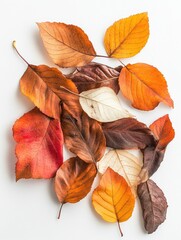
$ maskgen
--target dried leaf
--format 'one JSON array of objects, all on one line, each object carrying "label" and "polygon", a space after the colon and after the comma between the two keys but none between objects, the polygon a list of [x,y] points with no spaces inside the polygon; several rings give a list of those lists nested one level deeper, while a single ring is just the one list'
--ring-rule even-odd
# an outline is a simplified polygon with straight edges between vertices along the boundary
[{"label": "dried leaf", "polygon": [[87,163],[96,162],[100,160],[104,154],[106,146],[106,143],[104,135],[101,127],[99,123],[96,121],[88,117],[86,113],[82,112],[78,119],[74,119],[67,111],[63,111],[62,116],[62,128],[64,136],[65,143],[67,147],[70,151],[74,153],[80,158]]},{"label": "dried leaf", "polygon": [[78,93],[78,91],[74,83],[70,80],[64,77],[62,73],[58,69],[49,67],[45,65],[36,66],[32,65],[29,65],[26,71],[20,80],[20,84],[21,92],[26,96],[44,113],[48,116],[58,119],[60,118],[60,101],[62,101],[69,112],[74,116],[78,115],[81,108],[79,102],[78,97],[60,87],[64,87],[69,90],[73,92]]},{"label": "dried leaf", "polygon": [[92,62],[92,63],[89,64],[82,67],[76,68],[76,70],[72,73],[66,76],[69,78],[76,84],[80,94],[80,92],[105,86],[111,88],[115,91],[116,95],[119,91],[118,78],[122,67],[120,67],[119,71],[115,70],[115,69],[102,64]]},{"label": "dried leaf", "polygon": [[56,174],[55,181],[55,191],[58,199],[60,203],[75,203],[79,201],[86,196],[89,192],[91,188],[92,184],[97,172],[96,169],[95,164],[91,163],[92,164],[88,164],[81,160],[77,157],[73,157],[65,161],[61,167],[59,169]]},{"label": "dried leaf", "polygon": [[105,174],[104,173],[108,167],[109,167],[119,174],[120,175],[124,177],[124,178],[127,182],[129,186],[134,188],[137,187],[138,181],[138,176],[141,170],[143,164],[142,155],[141,157],[137,157],[134,155],[125,150],[113,149],[112,148],[98,163],[98,170],[101,174]]},{"label": "dried leaf", "polygon": [[117,149],[129,149],[136,148],[143,149],[147,146],[152,146],[155,142],[155,140],[149,128],[144,124],[140,122],[133,118],[123,118],[121,119],[110,123],[106,123],[102,124],[103,131],[106,138],[106,145],[109,147]]},{"label": "dried leaf", "polygon": [[157,148],[158,149],[165,149],[167,147],[168,143],[172,141],[175,135],[174,128],[173,130],[172,124],[169,118],[169,115],[167,114],[157,120],[150,125],[150,128],[158,141]]},{"label": "dried leaf", "polygon": [[166,218],[167,207],[167,202],[163,192],[162,191],[153,181],[149,179],[147,182],[143,183],[138,186],[138,194],[140,201],[143,213],[144,222],[145,228],[148,232],[148,233],[152,233],[157,229],[160,224],[164,222]]},{"label": "dried leaf", "polygon": [[146,45],[149,35],[149,26],[147,13],[141,13],[139,14],[133,15],[127,18],[122,19],[117,21],[111,26],[107,29],[104,39],[104,43],[106,51],[109,57],[120,58],[126,58],[131,57],[137,54]]},{"label": "dried leaf", "polygon": [[166,115],[158,119],[153,123],[149,126],[155,136],[157,140],[157,142],[152,146],[146,148],[143,153],[144,157],[144,162],[142,171],[140,174],[140,178],[144,181],[145,181],[156,172],[160,165],[163,160],[166,148],[168,144],[174,137],[175,133],[168,115]]},{"label": "dried leaf", "polygon": [[138,63],[133,65],[129,64],[123,68],[120,74],[119,80],[120,88],[124,96],[131,101],[133,107],[142,110],[151,110],[155,108],[161,101],[170,107],[173,107],[173,102],[169,94],[166,81],[164,77],[159,70],[152,66],[147,64],[142,63]]},{"label": "dried leaf", "polygon": [[46,22],[38,23],[38,25],[43,43],[49,55],[55,64],[61,67],[70,67],[81,66],[91,62],[94,57],[96,53],[94,49],[92,44],[85,33],[82,29],[74,25],[68,25],[63,23],[59,23],[53,22],[54,23]]},{"label": "dried leaf", "polygon": [[110,168],[108,168],[102,177],[99,185],[94,191],[92,197],[92,202],[94,207],[96,211],[105,221],[110,222],[122,222],[128,220],[131,216],[134,208],[135,200],[134,195],[133,195],[131,190],[124,178]]},{"label": "dried leaf", "polygon": [[113,90],[107,87],[101,87],[101,88],[89,90],[84,92],[80,93],[80,98],[79,100],[82,107],[85,112],[92,118],[98,120],[96,121],[105,122],[110,122],[126,117],[132,117],[132,115],[122,107],[116,95]]},{"label": "dried leaf", "polygon": [[16,155],[18,160],[16,164],[16,179],[18,180],[22,178],[50,178],[54,177],[57,170],[59,168],[63,161],[62,149],[63,145],[63,137],[62,132],[59,121],[51,119],[43,114],[36,108],[25,114],[19,119],[15,123],[13,127],[13,134],[14,138],[17,143],[16,148]]}]

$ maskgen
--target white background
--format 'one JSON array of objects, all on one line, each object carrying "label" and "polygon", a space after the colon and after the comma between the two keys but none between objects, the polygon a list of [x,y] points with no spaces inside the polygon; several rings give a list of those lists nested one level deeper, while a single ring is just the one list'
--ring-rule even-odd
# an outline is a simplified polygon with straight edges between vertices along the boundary
[{"label": "white background", "polygon": [[[169,207],[166,220],[154,234],[148,235],[144,230],[140,208],[138,203],[131,219],[121,225],[126,240],[155,240],[180,239],[181,233],[181,224],[180,220],[181,208],[181,161],[180,157],[181,121],[180,113],[181,97],[181,73],[180,69],[181,43],[181,8],[179,0],[153,0],[149,1],[129,0],[93,0],[89,1],[83,0],[53,0],[45,1],[31,0],[27,1],[23,0],[0,0],[0,80],[1,84],[0,91],[0,180],[0,240],[54,240],[58,239],[65,240],[117,240],[121,238],[116,224],[106,223],[97,216],[91,206],[90,195],[77,204],[66,204],[63,209],[61,219],[57,220],[59,205],[53,192],[53,180],[22,180],[15,182],[14,168],[16,159],[14,153],[15,144],[12,137],[12,126],[15,120],[34,106],[19,91],[19,80],[26,68],[26,64],[20,60],[10,44],[15,38],[19,50],[28,61],[33,64],[46,64],[54,66],[45,52],[40,39],[36,22],[51,21],[70,23],[80,26],[88,35],[98,54],[105,54],[103,46],[103,38],[105,30],[116,20],[140,12],[147,11],[150,19],[150,37],[146,47],[136,56],[123,62],[126,63],[144,62],[156,66],[164,75],[167,80],[170,93],[175,103],[175,109],[170,109],[161,103],[154,111],[146,112],[131,109],[130,111],[140,120],[149,125],[153,121],[168,112],[176,132],[176,138],[168,147],[163,163],[153,178],[166,195]],[[102,59],[94,59],[100,62],[115,66],[118,62]],[[128,103],[123,101],[124,106],[129,109]],[[65,159],[69,157],[67,153]]]}]

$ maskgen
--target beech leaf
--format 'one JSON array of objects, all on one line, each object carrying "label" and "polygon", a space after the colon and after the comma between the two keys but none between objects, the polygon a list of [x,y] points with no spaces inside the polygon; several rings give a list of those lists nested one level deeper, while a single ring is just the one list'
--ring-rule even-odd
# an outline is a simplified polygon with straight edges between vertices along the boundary
[{"label": "beech leaf", "polygon": [[127,18],[121,19],[117,21],[111,26],[108,28],[105,34],[104,41],[105,48],[107,53],[109,57],[118,58],[128,58],[133,56],[140,52],[142,48],[146,45],[149,35],[149,26],[147,13],[141,13],[139,14],[133,15]]},{"label": "beech leaf", "polygon": [[103,131],[106,138],[106,145],[109,147],[117,149],[129,149],[136,148],[143,149],[147,146],[152,146],[155,142],[155,140],[149,128],[144,124],[140,122],[133,118],[123,118],[116,121],[109,123],[103,123],[102,126]]},{"label": "beech leaf", "polygon": [[41,113],[37,108],[35,108],[24,115],[16,121],[13,127],[13,134],[14,138],[17,143],[16,148],[16,155],[18,160],[16,164],[16,179],[18,180],[22,178],[44,178],[46,179],[54,177],[58,168],[59,168],[63,161],[63,156],[62,152],[63,144],[63,137],[60,122],[56,120],[50,118]]},{"label": "beech leaf", "polygon": [[167,208],[167,202],[163,192],[162,191],[153,181],[149,179],[148,181],[139,185],[137,190],[141,205],[143,213],[143,216],[145,228],[149,234],[154,232],[158,227],[160,224],[164,222],[166,218]]},{"label": "beech leaf", "polygon": [[55,64],[61,67],[72,67],[81,66],[91,62],[94,57],[96,53],[94,49],[92,44],[85,33],[82,29],[74,25],[69,25],[64,23],[48,22],[41,22],[43,23],[38,23],[38,25],[43,43],[49,55]]},{"label": "beech leaf", "polygon": [[45,65],[35,66],[30,64],[22,77],[20,81],[20,88],[22,93],[26,96],[44,113],[48,116],[56,119],[60,119],[60,101],[62,101],[67,109],[73,116],[77,116],[81,110],[81,107],[77,96],[65,90],[60,87],[63,87],[75,93],[79,93],[74,83],[70,80],[64,77],[62,73],[58,69],[49,67]]},{"label": "beech leaf", "polygon": [[143,163],[142,157],[137,157],[134,155],[125,150],[113,149],[112,148],[98,163],[98,170],[101,174],[105,174],[104,173],[108,167],[109,167],[119,174],[120,175],[124,177],[124,178],[127,182],[129,186],[134,188],[137,187],[138,181],[138,176],[140,173]]},{"label": "beech leaf", "polygon": [[136,64],[129,64],[123,68],[120,74],[119,81],[120,88],[124,96],[131,101],[133,107],[142,110],[151,110],[155,108],[161,101],[170,107],[173,107],[173,101],[170,96],[167,88],[167,84],[165,79],[161,72],[156,68],[150,65],[143,63],[138,63]]},{"label": "beech leaf", "polygon": [[58,170],[56,174],[55,181],[55,191],[58,199],[60,203],[75,203],[79,201],[86,196],[89,192],[91,188],[92,184],[97,172],[96,169],[95,164],[91,163],[92,164],[88,164],[81,160],[77,157],[73,157],[65,161],[62,165]]},{"label": "beech leaf", "polygon": [[115,93],[111,88],[107,87],[101,87],[101,88],[89,90],[81,93],[80,92],[80,96],[79,100],[81,105],[83,109],[89,116],[90,117],[98,121],[103,122],[110,122],[126,117],[132,117],[132,115],[122,107]]},{"label": "beech leaf", "polygon": [[108,168],[102,177],[99,185],[94,191],[92,197],[92,201],[94,208],[96,211],[105,221],[110,222],[123,222],[127,220],[131,217],[134,207],[135,203],[135,199],[133,194],[125,179],[117,173],[115,172],[110,168]]},{"label": "beech leaf", "polygon": [[74,119],[67,111],[63,111],[61,120],[62,122],[62,128],[64,136],[65,144],[69,150],[75,154],[84,161],[88,163],[95,162],[99,161],[102,157],[104,154],[106,146],[106,143],[104,135],[101,127],[99,123],[93,119],[89,118],[86,113],[82,112],[79,117],[79,119]]},{"label": "beech leaf", "polygon": [[116,95],[119,91],[118,78],[122,67],[120,67],[119,72],[115,69],[102,64],[92,62],[92,63],[89,64],[82,67],[78,67],[74,72],[68,75],[67,74],[67,78],[70,78],[75,84],[80,92],[85,91],[96,88],[102,87],[104,86],[112,88],[115,91]]}]

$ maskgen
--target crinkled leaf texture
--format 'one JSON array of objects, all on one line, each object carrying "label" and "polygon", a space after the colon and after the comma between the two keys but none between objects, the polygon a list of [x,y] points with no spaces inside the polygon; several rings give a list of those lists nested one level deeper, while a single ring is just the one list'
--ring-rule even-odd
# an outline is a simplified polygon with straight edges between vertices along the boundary
[{"label": "crinkled leaf texture", "polygon": [[92,118],[100,122],[110,122],[126,117],[132,117],[132,115],[122,107],[115,92],[110,88],[108,87],[101,87],[101,88],[89,90],[81,93],[80,92],[80,96],[79,100],[82,107],[85,112]]},{"label": "crinkled leaf texture", "polygon": [[109,151],[108,152],[98,163],[98,170],[101,174],[105,174],[104,173],[108,167],[109,167],[119,174],[120,175],[124,177],[124,178],[127,182],[129,186],[134,188],[137,187],[138,181],[139,181],[138,176],[139,175],[143,164],[143,160],[141,155],[137,156],[137,157],[131,153],[125,150],[113,149]]},{"label": "crinkled leaf texture", "polygon": [[129,64],[123,68],[120,74],[119,80],[120,88],[124,96],[131,101],[133,107],[142,110],[151,110],[155,108],[161,101],[170,107],[173,107],[173,101],[170,96],[167,88],[167,84],[165,79],[161,72],[156,68],[150,65],[143,63],[137,63],[135,64]]},{"label": "crinkled leaf texture", "polygon": [[74,25],[68,25],[63,23],[49,22],[41,22],[43,23],[38,23],[38,25],[43,43],[49,55],[55,64],[61,67],[72,67],[81,66],[91,62],[94,57],[96,53],[94,49],[92,44],[85,33],[82,29]]},{"label": "crinkled leaf texture", "polygon": [[167,202],[163,192],[162,191],[153,181],[149,179],[147,182],[143,183],[138,186],[138,197],[139,197],[143,213],[144,224],[146,229],[148,233],[153,233],[158,228],[160,224],[164,222],[166,218],[167,208]]},{"label": "crinkled leaf texture", "polygon": [[59,169],[56,174],[55,181],[55,191],[58,199],[60,203],[75,203],[79,201],[86,196],[89,192],[91,188],[92,184],[97,172],[96,168],[94,163],[87,164],[76,156],[65,161]]},{"label": "crinkled leaf texture", "polygon": [[93,62],[89,64],[82,67],[78,67],[74,72],[66,76],[69,78],[76,84],[80,94],[83,91],[85,91],[105,86],[108,87],[112,88],[116,94],[119,92],[119,88],[118,79],[122,67],[120,65],[119,71],[115,69],[105,65]]},{"label": "crinkled leaf texture", "polygon": [[126,58],[131,57],[137,54],[146,45],[149,35],[149,26],[148,17],[147,13],[141,13],[139,14],[133,15],[127,18],[121,19],[117,21],[111,26],[108,28],[105,34],[104,41],[105,48],[107,53],[109,57],[118,58]]},{"label": "crinkled leaf texture", "polygon": [[140,174],[140,178],[144,181],[145,181],[156,172],[160,165],[163,160],[167,145],[172,141],[175,135],[175,133],[168,115],[166,115],[158,119],[150,125],[150,128],[155,136],[157,140],[154,145],[146,148],[143,152],[144,158],[144,162],[142,171]]},{"label": "crinkled leaf texture", "polygon": [[106,146],[106,143],[104,135],[101,127],[99,123],[93,119],[89,118],[87,114],[83,112],[83,110],[78,119],[73,118],[67,111],[63,110],[61,122],[62,124],[62,128],[64,136],[65,143],[68,149],[75,154],[84,161],[88,163],[95,162],[99,161],[102,157],[104,154]]},{"label": "crinkled leaf texture", "polygon": [[22,178],[42,178],[46,179],[54,177],[58,168],[59,168],[63,161],[63,156],[62,152],[63,144],[63,137],[61,128],[59,120],[52,119],[48,117],[43,114],[36,108],[35,108],[24,115],[16,121],[13,127],[13,134],[14,138],[17,143],[16,148],[16,155],[18,160],[16,164],[16,179],[18,180]]},{"label": "crinkled leaf texture", "polygon": [[110,168],[108,168],[102,177],[99,185],[94,191],[92,197],[92,201],[94,208],[96,211],[105,221],[110,222],[122,222],[128,220],[131,216],[134,208],[135,202],[135,198],[132,192],[125,179],[117,173],[115,172]]},{"label": "crinkled leaf texture", "polygon": [[104,134],[106,138],[106,145],[109,147],[117,149],[131,149],[136,148],[143,149],[147,146],[151,146],[154,145],[155,141],[153,135],[148,127],[144,124],[133,118],[123,118],[116,121],[108,123],[103,123],[102,126]]}]

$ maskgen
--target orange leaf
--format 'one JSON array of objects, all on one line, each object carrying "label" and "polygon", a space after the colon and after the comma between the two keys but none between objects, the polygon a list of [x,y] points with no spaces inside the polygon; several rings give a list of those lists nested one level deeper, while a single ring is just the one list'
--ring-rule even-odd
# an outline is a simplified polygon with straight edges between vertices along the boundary
[{"label": "orange leaf", "polygon": [[77,26],[64,24],[65,23],[56,23],[45,22],[41,23],[38,23],[38,25],[43,43],[47,51],[53,62],[61,67],[70,67],[81,66],[86,64],[92,61],[96,54],[92,44],[83,30]]},{"label": "orange leaf", "polygon": [[64,77],[62,73],[58,69],[49,67],[45,65],[35,66],[30,64],[22,77],[20,81],[21,92],[26,96],[44,113],[48,116],[56,119],[60,119],[60,101],[62,101],[67,107],[70,112],[74,115],[79,112],[81,108],[79,102],[78,97],[60,88],[62,86],[74,92],[79,93],[74,83],[70,80]]},{"label": "orange leaf", "polygon": [[105,34],[104,41],[105,48],[107,53],[109,57],[118,58],[126,58],[131,57],[137,54],[146,45],[149,35],[149,26],[147,13],[140,13],[142,14],[137,14],[117,21],[111,26],[108,28]]},{"label": "orange leaf", "polygon": [[174,128],[173,130],[172,124],[169,118],[168,114],[160,118],[153,122],[150,126],[150,128],[157,139],[158,140],[157,149],[164,149],[168,144],[168,143],[172,141],[175,135]]},{"label": "orange leaf", "polygon": [[59,121],[51,119],[43,114],[36,108],[25,114],[19,119],[15,123],[13,127],[13,134],[14,138],[17,143],[16,148],[16,155],[18,160],[16,164],[16,179],[18,180],[22,178],[44,178],[46,179],[54,177],[57,170],[63,162],[62,148],[63,144],[63,137],[62,132]]},{"label": "orange leaf", "polygon": [[125,179],[117,173],[112,170],[111,168],[107,168],[106,172],[105,172],[100,181],[100,183],[98,187],[94,190],[92,197],[92,202],[94,207],[96,211],[105,221],[110,222],[122,222],[127,220],[131,217],[134,207],[135,202],[135,198],[132,192]]},{"label": "orange leaf", "polygon": [[77,157],[73,157],[63,163],[63,164],[59,169],[56,174],[55,181],[55,191],[58,199],[60,203],[67,203],[65,202],[75,203],[79,201],[86,196],[89,192],[91,188],[92,184],[97,172],[96,169],[95,164],[91,163],[92,164],[88,164],[81,160]]},{"label": "orange leaf", "polygon": [[147,64],[142,63],[138,63],[133,65],[129,64],[123,68],[120,74],[119,81],[120,88],[124,96],[130,100],[132,104],[132,106],[138,109],[143,110],[151,110],[155,108],[161,101],[170,107],[173,107],[173,101],[170,96],[167,87],[166,81],[164,77],[159,70],[152,66]]}]

